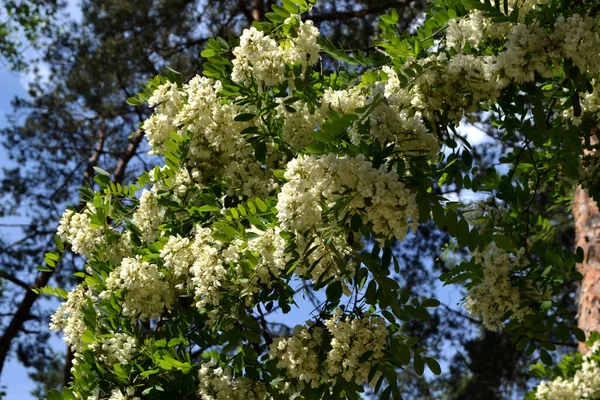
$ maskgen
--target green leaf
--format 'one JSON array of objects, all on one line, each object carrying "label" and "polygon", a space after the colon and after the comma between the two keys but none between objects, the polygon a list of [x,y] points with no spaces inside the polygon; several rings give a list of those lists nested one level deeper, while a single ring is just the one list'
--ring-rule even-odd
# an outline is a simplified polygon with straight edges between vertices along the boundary
[{"label": "green leaf", "polygon": [[46,393],[46,396],[47,400],[63,400],[63,396],[58,390],[54,389],[52,389]]},{"label": "green leaf", "polygon": [[511,251],[514,250],[514,245],[510,239],[504,235],[502,234],[493,234],[493,239],[497,246],[502,249],[507,251]]},{"label": "green leaf", "polygon": [[551,300],[546,300],[541,303],[541,310],[545,310],[549,309],[552,305],[553,304]]},{"label": "green leaf", "polygon": [[423,301],[422,304],[423,307],[437,307],[441,304],[439,300],[431,298]]},{"label": "green leaf", "polygon": [[327,286],[326,293],[326,297],[328,301],[335,305],[337,305],[339,302],[341,298],[342,294],[342,285],[341,281],[334,281],[329,285]]},{"label": "green leaf", "polygon": [[461,247],[467,247],[469,243],[469,226],[467,221],[463,218],[461,218],[457,226],[457,235],[456,235],[458,243]]},{"label": "green leaf", "polygon": [[65,387],[64,389],[63,387],[63,392],[62,397],[63,395],[63,400],[76,400],[76,398],[74,394],[70,389]]},{"label": "green leaf", "polygon": [[213,50],[209,48],[206,48],[201,52],[201,56],[205,58],[213,57],[217,55],[217,53]]},{"label": "green leaf", "polygon": [[430,370],[436,375],[440,375],[441,373],[441,368],[438,362],[434,359],[429,357],[425,357],[424,360]]},{"label": "green leaf", "polygon": [[414,369],[415,371],[418,376],[422,376],[424,372],[424,368],[425,364],[423,359],[420,354],[416,353],[415,352],[413,361]]},{"label": "green leaf", "polygon": [[579,342],[585,342],[586,340],[586,335],[584,331],[582,329],[578,328],[573,328],[572,331],[576,338]]},{"label": "green leaf", "polygon": [[553,364],[553,360],[549,353],[545,350],[544,349],[540,349],[540,357],[542,361],[545,365],[550,366]]},{"label": "green leaf", "polygon": [[110,173],[96,166],[93,167],[93,168],[98,174],[108,176],[110,177]]},{"label": "green leaf", "polygon": [[259,210],[264,213],[265,212],[267,211],[267,206],[264,202],[264,201],[259,198],[255,198],[254,201]]},{"label": "green leaf", "polygon": [[242,122],[249,121],[256,117],[256,115],[251,113],[244,113],[237,115],[234,119],[234,121]]}]

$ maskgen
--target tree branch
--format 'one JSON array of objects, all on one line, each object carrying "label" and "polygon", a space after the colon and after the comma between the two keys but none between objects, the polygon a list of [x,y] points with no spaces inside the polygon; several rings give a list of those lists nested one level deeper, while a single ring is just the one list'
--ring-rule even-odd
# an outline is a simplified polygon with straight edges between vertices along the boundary
[{"label": "tree branch", "polygon": [[30,290],[30,285],[19,279],[9,274],[4,271],[0,271],[0,278],[5,279],[10,282],[26,290]]},{"label": "tree branch", "polygon": [[106,124],[104,118],[100,115],[100,125],[98,138],[96,144],[94,151],[88,161],[88,164],[83,176],[85,182],[89,182],[91,186],[93,184],[94,168],[98,163],[98,161],[103,149],[106,136]]},{"label": "tree branch", "polygon": [[140,128],[136,133],[133,139],[127,148],[125,152],[119,161],[114,171],[114,183],[122,183],[124,179],[126,169],[130,161],[134,156],[142,140],[143,136],[143,132]]},{"label": "tree branch", "polygon": [[[39,295],[32,290],[27,290],[14,316],[0,339],[0,376],[10,348],[11,342],[23,328],[23,323],[29,319],[30,310]],[[32,288],[38,289],[47,285],[54,271],[42,272],[36,280]]]}]

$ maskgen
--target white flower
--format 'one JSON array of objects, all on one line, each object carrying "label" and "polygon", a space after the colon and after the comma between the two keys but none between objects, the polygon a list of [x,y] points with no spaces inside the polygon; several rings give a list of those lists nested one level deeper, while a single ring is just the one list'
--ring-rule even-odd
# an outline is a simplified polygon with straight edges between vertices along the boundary
[{"label": "white flower", "polygon": [[474,254],[475,260],[483,266],[483,281],[472,288],[466,298],[465,306],[469,313],[482,319],[484,326],[490,330],[495,331],[503,329],[504,316],[508,312],[512,312],[511,318],[522,321],[524,316],[532,311],[526,307],[521,307],[522,297],[518,287],[511,285],[510,274],[526,267],[529,263],[525,256],[523,247],[514,255],[499,248],[492,242],[485,250]]},{"label": "white flower", "polygon": [[163,221],[164,213],[165,211],[159,206],[156,198],[152,192],[144,189],[140,198],[138,206],[133,216],[132,221],[141,232],[141,239],[145,242],[149,243],[153,242],[160,233],[157,228]]},{"label": "white flower", "polygon": [[169,309],[172,305],[175,299],[174,291],[166,280],[163,274],[156,265],[148,262],[142,261],[140,255],[135,258],[124,258],[121,265],[111,272],[106,281],[106,285],[107,291],[100,294],[102,298],[108,297],[111,292],[123,291],[124,300],[122,313],[125,316],[140,320],[157,318],[161,315],[165,308]]},{"label": "white flower", "polygon": [[80,285],[68,294],[67,300],[59,306],[55,314],[51,316],[50,330],[57,332],[62,329],[64,335],[63,339],[71,348],[73,352],[80,353],[84,347],[84,343],[82,340],[82,334],[87,328],[84,320],[84,316],[82,308],[87,305],[88,299],[95,303],[97,299],[90,290]]},{"label": "white flower", "polygon": [[330,207],[344,196],[348,196],[350,200],[345,212],[345,217],[357,213],[372,223],[374,233],[385,238],[395,238],[402,241],[409,229],[417,226],[418,212],[414,194],[407,189],[395,173],[374,169],[371,163],[361,155],[354,158],[343,158],[330,154],[317,159],[313,156],[299,156],[288,164],[284,177],[289,180],[283,187],[278,197],[277,210],[281,229],[291,231],[304,231],[322,226],[321,214],[323,207]]},{"label": "white flower", "polygon": [[249,378],[243,377],[233,377],[231,368],[227,368],[217,367],[216,361],[212,359],[201,364],[198,376],[199,383],[198,388],[198,393],[201,399],[206,400],[263,400],[267,393],[266,387],[264,383],[253,382]]},{"label": "white flower", "polygon": [[70,243],[74,253],[79,254],[89,259],[96,247],[104,241],[104,228],[91,227],[91,221],[88,210],[81,213],[77,213],[69,209],[64,212],[57,230],[58,236],[64,241]]},{"label": "white flower", "polygon": [[128,364],[132,358],[136,355],[138,351],[135,338],[124,333],[115,333],[113,338],[103,338],[97,349],[98,359],[107,365],[112,365],[116,363],[119,363],[123,365]]},{"label": "white flower", "polygon": [[271,38],[252,26],[250,29],[245,29],[240,38],[240,45],[233,49],[234,58],[233,62],[232,80],[248,85],[252,79],[260,85],[272,86],[276,86],[285,81],[285,68],[284,53],[275,40]]}]

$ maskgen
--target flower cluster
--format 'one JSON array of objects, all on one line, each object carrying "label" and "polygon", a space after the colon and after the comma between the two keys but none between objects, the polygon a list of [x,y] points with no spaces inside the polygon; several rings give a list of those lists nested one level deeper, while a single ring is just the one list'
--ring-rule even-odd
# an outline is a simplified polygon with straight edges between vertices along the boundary
[{"label": "flower cluster", "polygon": [[101,228],[96,228],[92,226],[88,210],[81,213],[76,213],[72,210],[68,209],[63,213],[57,232],[58,236],[64,241],[70,243],[72,247],[72,251],[89,259],[96,247],[104,241],[104,230]]},{"label": "flower cluster", "polygon": [[160,251],[160,255],[164,262],[164,266],[170,270],[173,274],[177,283],[177,288],[181,290],[189,283],[190,268],[194,261],[194,255],[190,246],[190,240],[191,239],[177,235],[169,237],[167,242]]},{"label": "flower cluster", "polygon": [[490,330],[495,331],[503,329],[503,323],[509,313],[511,318],[522,321],[524,316],[531,312],[530,308],[521,306],[523,299],[519,288],[511,284],[511,274],[527,267],[529,262],[525,256],[525,250],[522,248],[513,255],[497,247],[495,243],[491,243],[484,251],[474,254],[475,261],[483,267],[483,280],[474,286],[467,295],[465,307],[472,315],[482,319],[484,326]]},{"label": "flower cluster", "polygon": [[133,258],[125,258],[117,268],[111,272],[106,281],[106,290],[100,294],[100,298],[106,298],[118,291],[122,291],[124,298],[122,311],[123,315],[136,319],[153,319],[159,317],[166,307],[168,310],[172,305],[174,301],[174,294],[172,289],[157,265],[142,260],[140,256]]},{"label": "flower cluster", "polygon": [[127,387],[124,394],[120,389],[113,389],[111,392],[111,396],[106,400],[141,400],[140,396],[135,396],[135,388],[133,387]]},{"label": "flower cluster", "polygon": [[240,191],[247,196],[264,196],[274,188],[271,175],[262,169],[260,163],[255,160],[253,148],[239,133],[252,125],[252,121],[236,121],[235,117],[239,114],[253,112],[252,108],[229,103],[219,96],[218,92],[222,90],[222,83],[205,77],[196,76],[179,90],[165,90],[164,87],[173,88],[173,84],[168,83],[160,86],[156,91],[165,97],[171,94],[176,100],[165,100],[165,104],[172,104],[166,111],[164,107],[157,108],[151,120],[154,125],[161,123],[161,140],[156,139],[156,127],[145,133],[155,153],[165,152],[164,142],[168,140],[171,132],[183,138],[189,136],[190,141],[187,164],[192,172],[182,167],[188,173],[174,177],[171,187],[181,196],[187,192],[187,187],[193,185],[201,187],[222,178],[227,182],[231,193]]},{"label": "flower cluster", "polygon": [[137,353],[138,350],[135,338],[124,333],[115,333],[112,337],[104,338],[101,341],[96,347],[96,353],[99,361],[107,365],[111,365],[118,363],[124,365],[129,363]]},{"label": "flower cluster", "polygon": [[268,350],[272,359],[277,359],[277,368],[285,369],[288,377],[299,381],[308,383],[312,387],[318,387],[321,380],[326,378],[321,369],[321,363],[318,352],[323,343],[324,329],[320,327],[313,326],[312,322],[308,321],[309,326],[296,325],[290,338],[276,337]]},{"label": "flower cluster", "polygon": [[300,156],[289,162],[284,176],[289,181],[283,186],[278,198],[278,219],[283,230],[302,232],[323,226],[323,212],[330,208],[344,197],[348,199],[347,205],[341,212],[343,217],[359,215],[367,222],[372,223],[374,233],[384,238],[395,238],[399,240],[405,237],[409,229],[417,226],[418,213],[414,195],[399,179],[395,173],[376,169],[361,155],[354,158],[342,158],[331,153],[318,159],[313,156]]},{"label": "flower cluster", "polygon": [[256,383],[245,377],[241,377],[233,378],[231,367],[219,367],[214,359],[212,359],[201,364],[198,374],[199,383],[198,388],[198,394],[201,399],[210,400],[260,400],[264,399],[267,393],[265,385],[261,383]]},{"label": "flower cluster", "polygon": [[[341,376],[347,381],[353,381],[359,385],[375,382],[377,378],[369,383],[368,378],[371,368],[383,360],[388,334],[385,321],[382,317],[366,314],[363,318],[343,319],[341,310],[337,309],[332,318],[324,322],[331,336],[331,349],[328,353],[325,365],[328,375],[332,377]],[[368,354],[368,359],[364,357]]]},{"label": "flower cluster", "polygon": [[560,43],[560,48],[564,58],[571,59],[576,66],[583,72],[588,71],[592,73],[597,73],[600,69],[600,55],[597,49],[600,48],[600,18],[587,15],[581,17],[578,13],[569,17],[559,16],[555,24],[555,30],[552,38]]},{"label": "flower cluster", "polygon": [[[277,337],[270,346],[269,352],[272,359],[277,359],[277,367],[285,370],[287,376],[291,379],[317,387],[321,381],[334,382],[340,377],[349,382],[353,382],[359,385],[376,382],[378,375],[370,383],[368,379],[371,368],[383,360],[388,336],[385,320],[381,317],[367,314],[363,317],[352,319],[343,317],[341,309],[337,309],[332,317],[324,321],[325,328],[314,325],[313,321],[308,321],[306,326],[296,326],[291,337],[287,338]],[[326,353],[322,354],[324,348],[330,348]]]},{"label": "flower cluster", "polygon": [[600,342],[596,341],[590,350],[589,354],[583,357],[583,361],[581,365],[577,370],[572,378],[567,378],[559,377],[549,382],[543,381],[538,385],[535,394],[537,400],[575,400],[594,399],[600,397],[600,367],[597,358],[600,353]]},{"label": "flower cluster", "polygon": [[148,100],[149,107],[156,107],[155,113],[142,124],[142,128],[152,149],[150,154],[161,153],[165,150],[164,143],[170,138],[170,133],[177,131],[173,121],[181,106],[182,100],[177,84],[171,82],[159,86]]},{"label": "flower cluster", "polygon": [[255,82],[260,86],[277,86],[286,80],[286,64],[300,63],[305,71],[307,66],[312,66],[318,61],[320,48],[317,43],[319,32],[313,25],[311,21],[304,22],[294,19],[298,24],[296,31],[296,36],[279,44],[272,38],[255,28],[245,29],[240,38],[240,45],[233,50],[234,59],[233,64],[232,80],[247,85],[251,82]]},{"label": "flower cluster", "polygon": [[138,207],[133,215],[132,221],[139,230],[143,241],[149,243],[153,242],[160,233],[160,232],[157,228],[163,221],[164,211],[158,204],[157,199],[151,191],[144,190],[140,198]]},{"label": "flower cluster", "polygon": [[323,123],[325,119],[321,110],[317,109],[311,112],[307,104],[300,101],[296,101],[286,106],[283,102],[277,107],[278,118],[282,120],[282,138],[285,142],[293,151],[297,151],[303,148],[304,146],[312,141],[312,132],[316,130],[318,125]]},{"label": "flower cluster", "polygon": [[81,285],[69,292],[66,302],[60,305],[55,313],[51,318],[50,329],[56,332],[62,329],[64,342],[70,346],[73,352],[81,352],[85,346],[82,340],[82,334],[87,328],[84,319],[83,307],[85,306],[88,300],[95,301],[96,297],[92,294],[90,290]]},{"label": "flower cluster", "polygon": [[212,231],[208,228],[204,228],[196,227],[196,234],[192,249],[195,259],[191,268],[193,286],[196,302],[196,306],[200,308],[209,304],[214,306],[218,306],[223,292],[227,290],[228,282],[228,272],[224,265],[221,252],[221,245],[216,242],[212,237]]},{"label": "flower cluster", "polygon": [[257,287],[262,284],[270,288],[275,280],[280,277],[285,268],[288,256],[286,254],[285,250],[287,246],[287,242],[280,236],[280,228],[269,228],[263,232],[256,229],[249,230],[250,233],[257,236],[253,239],[248,241],[248,250],[258,254],[258,263],[255,269],[250,285],[252,287]]}]

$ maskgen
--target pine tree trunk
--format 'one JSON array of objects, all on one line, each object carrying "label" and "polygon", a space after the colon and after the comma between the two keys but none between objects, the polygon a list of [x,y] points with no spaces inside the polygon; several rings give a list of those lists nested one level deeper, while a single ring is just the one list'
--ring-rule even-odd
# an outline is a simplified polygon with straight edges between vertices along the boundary
[{"label": "pine tree trunk", "polygon": [[[584,251],[584,261],[577,266],[583,277],[580,286],[579,296],[578,325],[587,335],[594,331],[600,332],[600,211],[595,201],[591,198],[586,190],[578,187],[575,194],[573,205],[573,210],[575,229],[575,247],[580,246]],[[578,349],[584,354],[589,349],[581,342]]]}]

